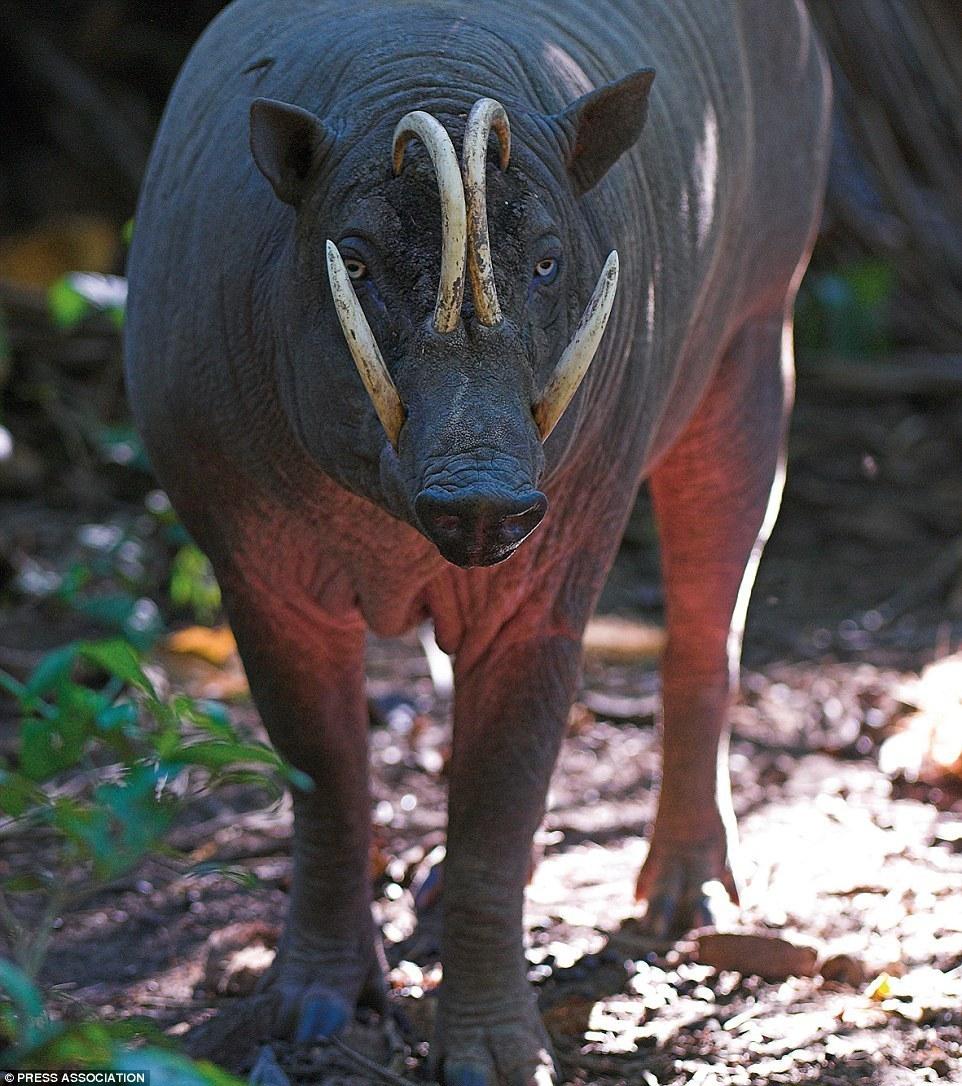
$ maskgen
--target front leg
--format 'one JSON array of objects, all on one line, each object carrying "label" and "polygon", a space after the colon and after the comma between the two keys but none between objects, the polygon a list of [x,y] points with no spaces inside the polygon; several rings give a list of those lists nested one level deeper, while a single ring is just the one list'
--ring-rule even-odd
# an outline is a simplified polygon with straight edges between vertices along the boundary
[{"label": "front leg", "polygon": [[712,381],[704,401],[679,440],[652,474],[651,489],[660,532],[667,615],[668,642],[662,669],[664,711],[662,784],[649,853],[638,879],[636,897],[647,902],[646,925],[653,934],[664,935],[714,922],[709,883],[719,883],[737,903],[737,882],[731,865],[735,830],[727,762],[727,713],[737,678],[744,617],[761,550],[776,516],[782,487],[782,448],[791,390],[790,329],[779,314],[748,324],[728,351]]},{"label": "front leg", "polygon": [[341,617],[328,614],[306,593],[275,569],[269,582],[261,579],[270,566],[266,561],[258,567],[258,578],[220,573],[228,611],[255,700],[269,734],[278,750],[315,783],[311,791],[294,791],[293,875],[288,915],[276,959],[261,986],[271,996],[272,1018],[268,1030],[303,1042],[336,1031],[348,1021],[358,1000],[384,1007],[382,956],[372,920],[369,867],[370,821],[367,732],[368,720],[363,680],[364,627],[356,615]]},{"label": "front leg", "polygon": [[445,1086],[541,1086],[555,1081],[548,1043],[527,978],[523,948],[522,910],[533,836],[543,814],[547,789],[578,678],[581,654],[579,636],[530,635],[518,640],[509,626],[471,666],[457,669],[453,754],[450,769],[448,848],[444,879],[443,980],[435,1052]]}]

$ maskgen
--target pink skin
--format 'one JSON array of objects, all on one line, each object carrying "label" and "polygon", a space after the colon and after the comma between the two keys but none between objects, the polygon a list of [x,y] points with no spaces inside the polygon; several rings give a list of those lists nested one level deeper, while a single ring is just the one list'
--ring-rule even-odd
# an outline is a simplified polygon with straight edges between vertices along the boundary
[{"label": "pink skin", "polygon": [[718,880],[733,901],[738,902],[738,882],[732,865],[735,828],[727,766],[727,714],[737,676],[744,616],[760,553],[776,516],[782,488],[784,435],[792,391],[792,351],[780,313],[751,322],[734,341],[716,373],[704,400],[679,440],[651,474],[651,488],[660,530],[669,640],[662,666],[664,714],[662,789],[648,856],[637,880],[636,897],[647,903],[646,924],[653,934],[662,935],[715,920],[704,883]]}]

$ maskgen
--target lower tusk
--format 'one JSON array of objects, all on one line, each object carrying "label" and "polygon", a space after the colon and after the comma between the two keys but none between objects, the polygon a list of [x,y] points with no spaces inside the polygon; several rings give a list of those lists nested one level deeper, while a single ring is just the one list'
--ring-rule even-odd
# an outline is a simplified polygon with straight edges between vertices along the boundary
[{"label": "lower tusk", "polygon": [[361,307],[340,254],[335,244],[328,239],[326,249],[329,279],[334,303],[339,321],[353,359],[380,421],[392,446],[396,449],[400,430],[406,416],[397,390],[384,362],[376,341]]},{"label": "lower tusk", "polygon": [[542,441],[546,439],[560,419],[580,385],[596,352],[610,315],[618,282],[619,264],[617,251],[612,251],[607,259],[593,293],[575,332],[533,411]]}]

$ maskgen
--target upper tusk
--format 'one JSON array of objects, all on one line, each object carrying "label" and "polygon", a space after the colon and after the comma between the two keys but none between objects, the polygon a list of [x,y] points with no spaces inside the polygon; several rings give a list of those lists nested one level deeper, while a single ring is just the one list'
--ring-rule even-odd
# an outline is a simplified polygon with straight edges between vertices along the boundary
[{"label": "upper tusk", "polygon": [[415,137],[422,142],[430,155],[439,184],[442,218],[442,242],[441,269],[434,316],[434,326],[439,333],[452,332],[459,324],[463,299],[466,238],[466,214],[463,184],[455,150],[445,129],[435,118],[423,111],[413,111],[404,116],[395,128],[392,152],[393,173],[399,173],[407,144]]},{"label": "upper tusk", "polygon": [[619,264],[617,251],[612,251],[607,259],[588,305],[570,342],[565,350],[533,411],[542,441],[546,439],[560,419],[577,390],[594,356],[603,334],[613,305],[618,281]]},{"label": "upper tusk", "polygon": [[468,230],[467,264],[472,286],[475,310],[482,324],[490,326],[500,323],[502,316],[498,299],[491,255],[486,206],[486,180],[485,171],[489,133],[493,129],[497,134],[500,145],[500,166],[503,171],[510,160],[510,130],[507,115],[501,104],[490,98],[482,98],[472,107],[466,124],[462,152],[462,159]]},{"label": "upper tusk", "polygon": [[400,431],[405,418],[405,413],[397,390],[384,362],[376,341],[358,300],[341,256],[335,244],[329,239],[326,245],[328,274],[336,312],[350,351],[363,383],[373,403],[376,412],[391,444],[396,450]]}]

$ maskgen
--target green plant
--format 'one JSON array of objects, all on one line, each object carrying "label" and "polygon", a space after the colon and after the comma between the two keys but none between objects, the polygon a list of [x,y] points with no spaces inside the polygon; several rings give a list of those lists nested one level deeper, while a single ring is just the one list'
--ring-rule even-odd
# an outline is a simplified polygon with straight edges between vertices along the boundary
[{"label": "green plant", "polygon": [[208,559],[194,543],[185,543],[176,553],[171,567],[170,582],[170,600],[177,607],[191,610],[195,619],[202,624],[208,624],[214,621],[221,606],[221,592]]},{"label": "green plant", "polygon": [[[0,990],[7,994],[0,1006],[0,1028],[18,1059],[43,1059],[65,1046],[72,1035],[63,1023],[52,1023],[35,984],[59,917],[133,870],[149,855],[171,852],[164,840],[176,816],[193,797],[227,779],[253,781],[277,791],[283,781],[309,789],[310,781],[287,765],[271,748],[239,735],[222,706],[179,695],[162,697],[133,647],[123,639],[72,643],[47,655],[24,682],[0,671],[0,686],[17,701],[22,718],[16,755],[0,766],[0,835],[32,843],[31,866],[0,877],[0,929],[14,959],[0,968]],[[81,1023],[68,1028],[87,1030],[85,1044],[91,1045],[103,1023]],[[108,1028],[101,1038],[113,1044],[114,1036]]]},{"label": "green plant", "polygon": [[[27,1069],[111,1068],[116,1071],[149,1071],[153,1086],[242,1086],[238,1079],[209,1063],[194,1061],[164,1046],[169,1042],[149,1024],[133,1020],[104,1022],[89,1019],[72,1022],[55,1021],[48,1015],[40,988],[12,963],[0,960],[0,988],[7,993],[7,1001],[0,1004],[0,1044],[7,1043],[0,1051],[0,1067]],[[132,1047],[131,1042],[147,1038],[148,1044]]]},{"label": "green plant", "polygon": [[895,269],[888,264],[873,259],[852,262],[831,271],[814,271],[806,277],[799,292],[795,309],[795,336],[798,349],[811,351],[826,350],[845,356],[860,356],[884,353],[890,348],[889,333],[890,309],[896,282]]},{"label": "green plant", "polygon": [[73,328],[92,313],[105,313],[118,328],[122,327],[125,314],[127,283],[123,277],[86,272],[71,272],[54,281],[48,289],[47,296],[48,310],[54,323],[62,329]]}]

